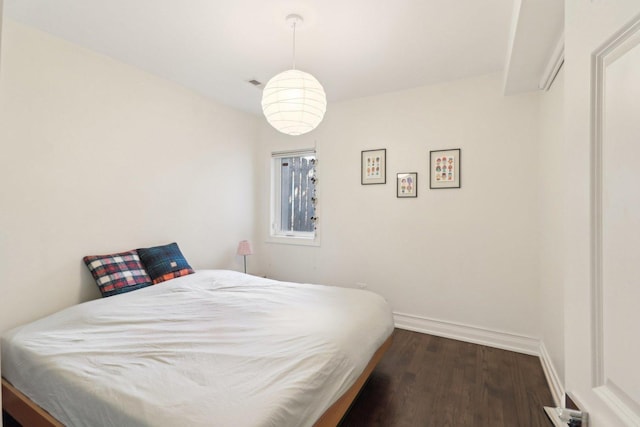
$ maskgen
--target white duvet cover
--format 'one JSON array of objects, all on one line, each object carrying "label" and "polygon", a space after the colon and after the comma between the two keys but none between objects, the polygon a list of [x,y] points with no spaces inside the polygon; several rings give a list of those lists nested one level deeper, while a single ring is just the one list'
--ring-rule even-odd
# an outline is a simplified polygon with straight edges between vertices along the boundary
[{"label": "white duvet cover", "polygon": [[327,286],[288,283],[258,278],[231,271],[206,270],[144,289],[78,305],[11,331],[2,338],[2,375],[21,391],[67,426],[107,426],[122,427],[145,426],[311,426],[327,408],[350,387],[363,370],[376,350],[392,332],[393,324],[390,308],[383,298],[371,292]]}]

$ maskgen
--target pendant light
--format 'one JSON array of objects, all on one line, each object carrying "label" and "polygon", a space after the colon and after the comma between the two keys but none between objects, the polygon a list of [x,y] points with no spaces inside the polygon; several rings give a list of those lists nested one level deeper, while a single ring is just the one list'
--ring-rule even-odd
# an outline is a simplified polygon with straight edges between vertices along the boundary
[{"label": "pendant light", "polygon": [[267,120],[276,130],[289,135],[302,135],[316,128],[322,120],[326,110],[326,97],[322,85],[310,74],[296,69],[295,62],[295,38],[296,26],[301,24],[303,20],[301,16],[296,14],[287,15],[286,20],[293,28],[293,68],[278,74],[269,80],[263,91],[262,102],[263,112]]}]

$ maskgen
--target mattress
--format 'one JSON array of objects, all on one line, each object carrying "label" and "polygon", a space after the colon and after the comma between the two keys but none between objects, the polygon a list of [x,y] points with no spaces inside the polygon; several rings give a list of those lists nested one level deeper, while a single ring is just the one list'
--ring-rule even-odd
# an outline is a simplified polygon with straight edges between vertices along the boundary
[{"label": "mattress", "polygon": [[377,349],[393,332],[391,309],[383,298],[373,292],[329,286],[281,282],[223,270],[202,270],[193,274],[129,293],[80,304],[11,331],[2,337],[2,376],[66,426],[305,426],[312,425],[358,378]]}]

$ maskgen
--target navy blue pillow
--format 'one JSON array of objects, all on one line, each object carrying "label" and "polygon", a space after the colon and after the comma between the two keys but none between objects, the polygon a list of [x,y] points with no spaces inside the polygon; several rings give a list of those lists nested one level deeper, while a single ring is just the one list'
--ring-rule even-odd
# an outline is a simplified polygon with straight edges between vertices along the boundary
[{"label": "navy blue pillow", "polygon": [[155,284],[190,274],[195,273],[179,249],[178,245],[175,242],[168,245],[137,249],[138,255],[147,272]]}]

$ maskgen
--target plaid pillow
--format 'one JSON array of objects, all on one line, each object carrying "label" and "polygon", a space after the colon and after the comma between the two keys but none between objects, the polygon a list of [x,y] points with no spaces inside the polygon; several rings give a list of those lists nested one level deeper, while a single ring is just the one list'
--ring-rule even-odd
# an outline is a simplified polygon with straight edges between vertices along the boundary
[{"label": "plaid pillow", "polygon": [[151,278],[154,284],[173,279],[182,276],[195,273],[184,257],[176,243],[172,243],[167,245],[148,248],[141,248],[137,250],[143,265]]},{"label": "plaid pillow", "polygon": [[107,297],[113,295],[128,292],[148,286],[152,284],[151,278],[145,270],[136,251],[131,251],[114,254],[93,256],[85,256],[83,260],[92,274],[103,297]]}]

